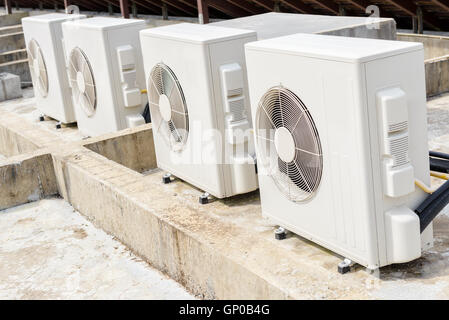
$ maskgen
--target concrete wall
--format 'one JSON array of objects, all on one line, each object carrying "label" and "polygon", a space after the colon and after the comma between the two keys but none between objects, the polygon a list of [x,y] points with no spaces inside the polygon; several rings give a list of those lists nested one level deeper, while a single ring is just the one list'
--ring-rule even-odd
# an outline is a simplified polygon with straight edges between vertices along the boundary
[{"label": "concrete wall", "polygon": [[420,42],[424,44],[426,79],[426,84],[427,96],[432,96],[444,93],[449,91],[449,37],[443,36],[398,33],[397,38],[402,41]]},{"label": "concrete wall", "polygon": [[0,72],[8,72],[20,76],[23,87],[31,85],[31,77],[27,60],[27,55],[25,49],[26,45],[24,39],[23,31],[21,27],[21,19],[29,15],[29,12],[17,12],[10,15],[0,15]]},{"label": "concrete wall", "polygon": [[143,172],[157,167],[153,136],[150,124],[136,128],[124,130],[118,133],[114,133],[109,135],[105,135],[99,138],[94,138],[88,141],[84,146],[89,149],[113,161],[138,172]]},{"label": "concrete wall", "polygon": [[56,178],[53,165],[52,156],[46,153],[42,154],[22,155],[8,159],[0,164],[0,210],[6,209],[15,206],[38,200],[47,197],[57,195],[58,193]]},{"label": "concrete wall", "polygon": [[426,88],[428,96],[432,96],[447,92],[449,92],[449,55],[438,57],[438,58],[426,60],[425,64],[426,76]]},{"label": "concrete wall", "polygon": [[390,21],[384,21],[380,24],[379,28],[375,28],[371,29],[363,25],[356,27],[349,27],[327,32],[322,33],[328,35],[333,35],[351,37],[368,38],[377,39],[396,40],[397,36],[396,35],[396,24],[393,19]]},{"label": "concrete wall", "polygon": [[423,43],[424,47],[425,57],[426,60],[447,55],[449,54],[449,37],[442,36],[426,35],[415,34],[397,33],[397,40],[403,41],[418,42]]},{"label": "concrete wall", "polygon": [[19,11],[21,12],[13,12],[13,13],[9,15],[3,14],[5,13],[0,13],[0,27],[9,26],[14,25],[21,24],[21,20],[24,16],[25,17],[29,16],[29,13],[24,11]]}]

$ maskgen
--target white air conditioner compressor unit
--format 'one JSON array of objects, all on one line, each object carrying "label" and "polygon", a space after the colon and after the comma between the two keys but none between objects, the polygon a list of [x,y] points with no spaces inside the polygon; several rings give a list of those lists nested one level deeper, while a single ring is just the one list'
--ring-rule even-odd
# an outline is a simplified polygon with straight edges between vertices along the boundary
[{"label": "white air conditioner compressor unit", "polygon": [[207,192],[219,199],[256,190],[258,187],[250,120],[244,52],[244,43],[256,40],[256,33],[251,31],[194,24],[183,23],[169,26],[145,30],[141,32],[142,47],[157,160],[159,167],[205,191],[206,195],[199,199],[207,203]]},{"label": "white air conditioner compressor unit", "polygon": [[146,123],[141,114],[147,102],[146,95],[140,92],[145,89],[145,84],[139,36],[139,31],[145,28],[146,24],[143,20],[96,17],[83,20],[71,21],[63,24],[63,30],[67,59],[67,70],[70,84],[72,88],[72,96],[79,129],[83,135],[95,136],[116,131]]},{"label": "white air conditioner compressor unit", "polygon": [[279,225],[327,248],[353,261],[372,269],[395,263],[408,262],[421,256],[421,251],[434,245],[431,223],[421,234],[419,217],[413,211],[427,195],[415,186],[415,178],[430,185],[426,114],[426,101],[423,46],[417,43],[304,34],[298,34],[246,44],[246,56],[257,156],[259,167],[259,180],[263,215]]},{"label": "white air conditioner compressor unit", "polygon": [[69,86],[66,70],[65,56],[62,39],[62,23],[67,21],[85,19],[85,15],[79,15],[55,13],[22,18],[22,24],[28,55],[31,76],[32,78],[37,109],[44,115],[48,116],[63,123],[69,123],[76,122],[71,96],[71,90]]}]

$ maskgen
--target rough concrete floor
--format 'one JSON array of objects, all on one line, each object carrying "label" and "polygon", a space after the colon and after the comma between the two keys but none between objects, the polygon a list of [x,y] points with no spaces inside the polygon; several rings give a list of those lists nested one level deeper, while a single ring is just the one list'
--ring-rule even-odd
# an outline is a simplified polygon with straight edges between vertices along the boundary
[{"label": "rough concrete floor", "polygon": [[154,269],[133,254],[123,245],[101,230],[96,228],[62,199],[49,199],[0,212],[0,299],[193,299],[191,295],[177,283]]}]

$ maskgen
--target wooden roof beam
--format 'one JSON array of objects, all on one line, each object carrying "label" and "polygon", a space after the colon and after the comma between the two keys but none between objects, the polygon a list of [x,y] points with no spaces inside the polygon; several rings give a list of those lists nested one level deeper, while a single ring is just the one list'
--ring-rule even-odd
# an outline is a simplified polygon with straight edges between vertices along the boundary
[{"label": "wooden roof beam", "polygon": [[301,13],[308,14],[313,13],[313,9],[304,3],[296,0],[280,0],[280,3],[292,9]]},{"label": "wooden roof beam", "polygon": [[315,3],[322,8],[335,14],[338,15],[340,14],[339,7],[339,5],[334,2],[330,0],[313,0],[314,4]]},{"label": "wooden roof beam", "polygon": [[232,4],[252,14],[261,14],[266,12],[267,11],[257,6],[252,3],[248,2],[245,0],[227,0],[227,2]]}]

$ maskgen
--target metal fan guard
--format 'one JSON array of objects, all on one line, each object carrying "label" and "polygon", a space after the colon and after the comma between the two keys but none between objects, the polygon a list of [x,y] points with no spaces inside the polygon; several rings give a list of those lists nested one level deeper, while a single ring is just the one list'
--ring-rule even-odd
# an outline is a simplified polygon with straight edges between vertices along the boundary
[{"label": "metal fan guard", "polygon": [[[72,86],[75,103],[81,106],[83,110],[88,117],[91,117],[95,114],[97,106],[97,95],[95,81],[92,69],[88,59],[86,55],[80,48],[76,47],[71,51],[69,59],[70,63],[69,68],[70,85]],[[85,89],[83,93],[78,86],[77,76],[78,72],[81,72],[85,85]]]},{"label": "metal fan guard", "polygon": [[[153,118],[157,132],[160,132],[166,142],[174,152],[178,152],[184,149],[187,142],[189,131],[189,122],[188,111],[184,94],[181,86],[174,72],[165,64],[161,62],[155,65],[151,71],[148,83],[148,91],[151,113],[155,115]],[[171,118],[168,122],[163,119],[159,106],[159,100],[161,95],[166,95],[170,102],[171,112]]]},{"label": "metal fan guard", "polygon": [[[260,162],[267,173],[272,179],[280,191],[290,200],[294,202],[305,202],[314,196],[321,182],[323,167],[322,152],[320,139],[314,122],[309,111],[301,100],[290,90],[282,86],[277,86],[269,89],[260,100],[257,111],[255,127],[256,133],[256,141],[259,152]],[[275,131],[281,127],[286,128],[292,135],[295,146],[295,156],[291,162],[286,163],[278,156],[274,139]]]},{"label": "metal fan guard", "polygon": [[[45,98],[48,94],[49,89],[48,82],[48,77],[46,65],[42,52],[38,43],[35,39],[31,39],[28,45],[28,61],[34,85],[37,89],[40,95]],[[39,70],[35,70],[34,60],[36,59],[40,65]]]}]

